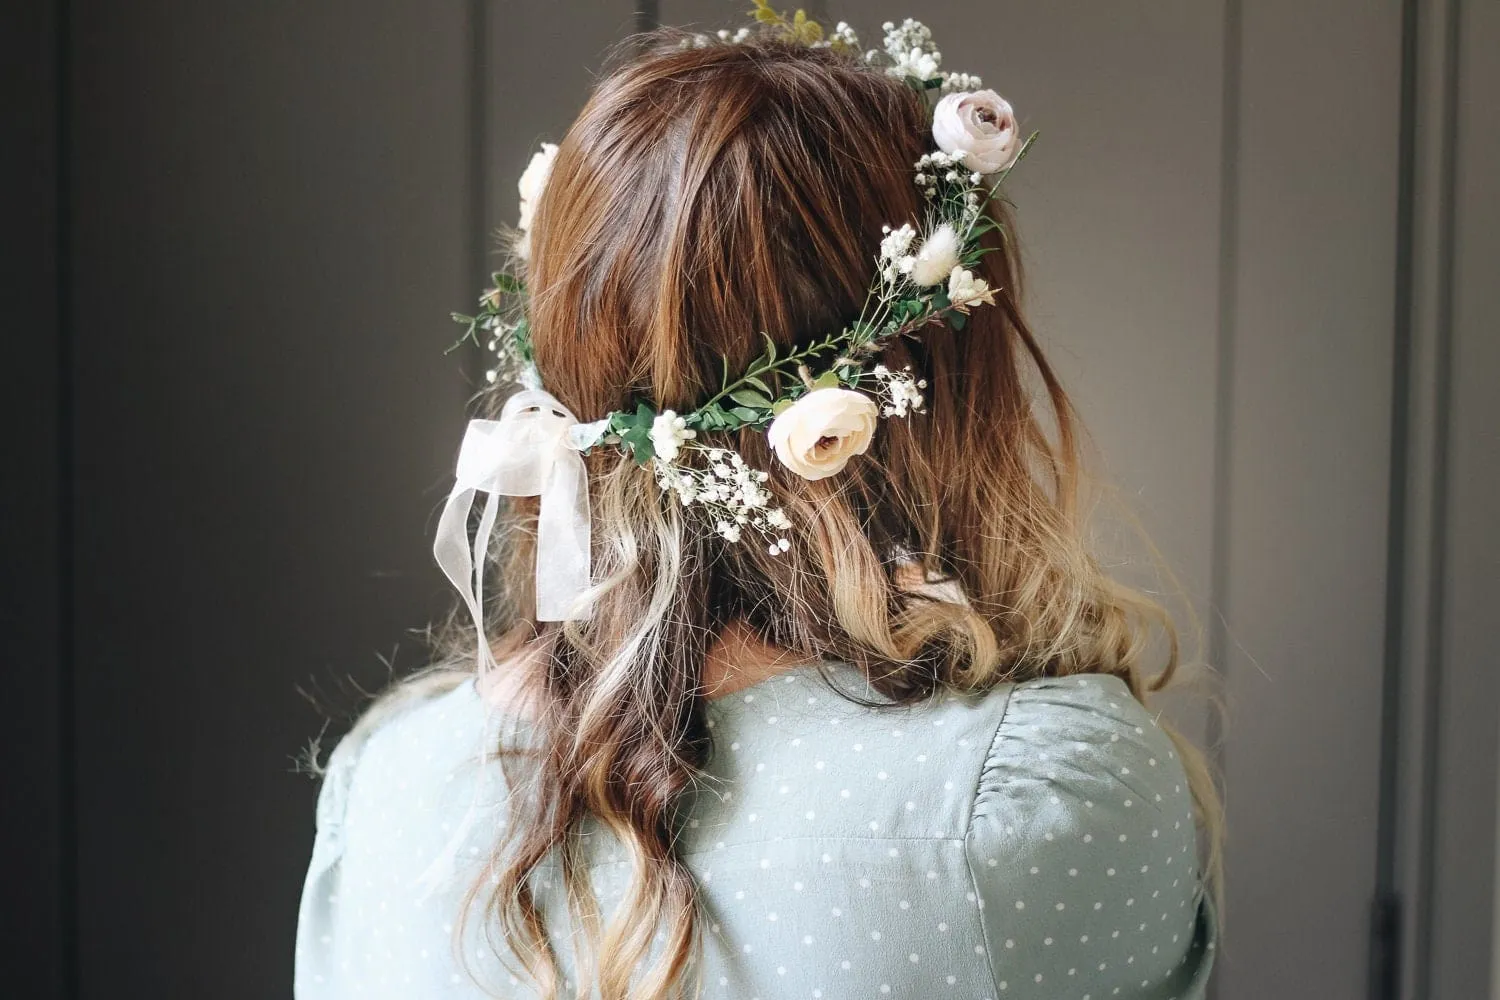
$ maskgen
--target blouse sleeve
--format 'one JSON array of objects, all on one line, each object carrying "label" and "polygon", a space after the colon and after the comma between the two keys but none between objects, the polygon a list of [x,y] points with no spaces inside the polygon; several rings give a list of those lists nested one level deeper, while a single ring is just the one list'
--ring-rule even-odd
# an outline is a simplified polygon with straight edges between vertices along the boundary
[{"label": "blouse sleeve", "polygon": [[1120,679],[1100,675],[1031,681],[1017,685],[997,729],[979,780],[966,843],[996,989],[1006,997],[1053,997],[1059,988],[1124,1000],[1197,1000],[1204,997],[1216,946],[1214,912],[1199,877],[1195,826],[1186,776],[1172,741]]},{"label": "blouse sleeve", "polygon": [[313,939],[325,934],[333,925],[338,896],[339,867],[344,845],[344,824],[351,782],[364,740],[362,734],[352,733],[339,742],[330,756],[324,771],[315,809],[315,835],[300,903],[295,954],[294,995],[300,1000],[331,996],[336,979],[327,965],[330,948],[313,946]]}]

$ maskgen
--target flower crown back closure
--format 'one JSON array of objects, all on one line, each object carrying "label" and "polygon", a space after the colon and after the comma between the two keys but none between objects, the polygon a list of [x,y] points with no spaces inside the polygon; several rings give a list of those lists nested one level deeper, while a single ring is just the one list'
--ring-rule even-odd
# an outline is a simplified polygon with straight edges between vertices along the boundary
[{"label": "flower crown back closure", "polygon": [[[994,292],[975,270],[985,252],[981,237],[1001,225],[987,210],[1002,183],[1036,138],[1035,132],[1022,140],[1011,105],[972,75],[944,71],[929,29],[918,21],[884,24],[884,46],[859,55],[862,64],[900,79],[930,98],[935,149],[915,161],[913,178],[926,206],[920,225],[885,226],[866,303],[859,317],[847,326],[797,346],[779,346],[766,334],[764,351],[745,371],[731,372],[726,358],[718,390],[693,411],[656,410],[647,401],[568,428],[567,445],[579,451],[612,446],[652,469],[660,488],[703,510],[714,530],[731,543],[757,536],[771,555],[787,550],[789,521],[765,486],[769,473],[750,467],[734,449],[701,443],[698,435],[752,428],[765,431],[778,461],[809,481],[837,475],[854,456],[868,450],[879,418],[905,418],[924,411],[926,382],[907,370],[893,370],[877,361],[884,346],[940,321],[961,332],[973,307],[994,304]],[[485,373],[489,382],[515,382],[532,391],[543,388],[532,355],[524,276],[533,209],[546,183],[558,146],[545,142],[519,180],[520,212],[512,248],[518,273],[496,272],[476,315],[453,314],[473,339],[494,354],[495,365]],[[787,16],[756,0],[756,27],[687,36],[683,46],[735,45],[748,41],[757,31],[811,47],[859,53],[859,38],[846,22],[827,33],[801,10]]]}]

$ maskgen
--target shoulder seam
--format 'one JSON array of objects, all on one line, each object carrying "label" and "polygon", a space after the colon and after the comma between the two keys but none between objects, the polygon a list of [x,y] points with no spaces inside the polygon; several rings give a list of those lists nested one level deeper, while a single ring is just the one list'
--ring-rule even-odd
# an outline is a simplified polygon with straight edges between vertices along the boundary
[{"label": "shoulder seam", "polygon": [[974,782],[973,791],[969,800],[969,811],[964,823],[964,837],[967,838],[972,829],[979,799],[984,789],[984,779],[996,754],[1001,732],[1009,716],[1010,708],[1020,686],[1016,683],[1009,683],[1009,689],[1005,694],[1005,702],[997,720],[990,742],[981,760]]},{"label": "shoulder seam", "polygon": [[987,926],[989,918],[983,905],[984,899],[974,867],[970,847],[979,795],[983,785],[985,775],[995,754],[1000,734],[1009,713],[1012,701],[1018,686],[1012,683],[1005,695],[1005,703],[996,722],[990,743],[980,763],[969,805],[969,813],[965,820],[963,832],[963,851],[965,866],[975,898],[980,934],[983,940],[984,955],[991,988],[998,988],[998,979]]}]

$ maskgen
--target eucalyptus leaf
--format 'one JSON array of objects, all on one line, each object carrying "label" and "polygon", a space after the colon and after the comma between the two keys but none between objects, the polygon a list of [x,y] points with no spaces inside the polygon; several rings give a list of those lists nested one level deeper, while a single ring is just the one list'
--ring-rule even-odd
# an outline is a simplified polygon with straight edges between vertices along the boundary
[{"label": "eucalyptus leaf", "polygon": [[735,391],[730,394],[730,398],[743,406],[762,409],[769,409],[772,404],[771,400],[759,392],[748,388]]}]

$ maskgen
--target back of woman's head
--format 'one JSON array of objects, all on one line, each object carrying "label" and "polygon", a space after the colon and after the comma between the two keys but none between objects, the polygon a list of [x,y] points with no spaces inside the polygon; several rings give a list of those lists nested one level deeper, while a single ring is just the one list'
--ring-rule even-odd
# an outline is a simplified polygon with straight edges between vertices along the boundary
[{"label": "back of woman's head", "polygon": [[[540,650],[532,813],[520,813],[498,855],[499,884],[480,886],[512,947],[547,991],[556,988],[546,933],[526,878],[554,848],[561,848],[566,880],[588,895],[584,864],[568,844],[590,815],[622,840],[634,862],[633,890],[602,928],[581,909],[580,988],[591,981],[605,998],[668,996],[683,980],[696,944],[693,878],[674,853],[675,808],[710,750],[703,714],[702,668],[713,639],[733,624],[803,659],[857,663],[885,697],[910,703],[945,688],[982,690],[1011,679],[1083,671],[1113,672],[1143,694],[1148,627],[1167,624],[1154,605],[1109,580],[1086,551],[1077,505],[1078,455],[1071,409],[1021,315],[1017,244],[1005,205],[989,206],[999,222],[976,269],[996,292],[995,305],[975,309],[961,332],[939,321],[885,346],[879,362],[925,381],[925,412],[883,422],[869,449],[833,477],[805,480],[774,460],[762,431],[701,433],[695,444],[731,448],[771,476],[765,485],[791,522],[788,549],[727,541],[643,466],[609,448],[588,455],[594,564],[591,618],[554,625],[533,616],[534,503],[516,500],[493,582],[487,632],[508,637],[501,651]],[[679,33],[657,33],[603,78],[561,144],[531,222],[526,273],[535,364],[545,386],[584,422],[644,401],[655,410],[692,411],[763,352],[766,339],[790,349],[850,324],[864,306],[884,227],[920,221],[924,208],[912,164],[931,148],[932,113],[919,91],[849,55],[768,37],[731,44],[689,45]],[[661,961],[634,977],[662,930]],[[1158,684],[1175,668],[1175,642],[1155,673]]]}]

